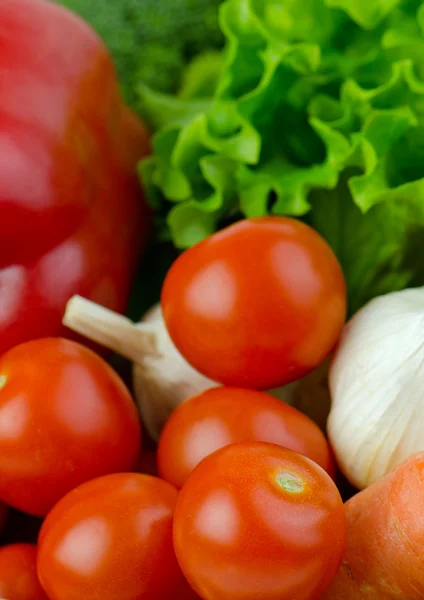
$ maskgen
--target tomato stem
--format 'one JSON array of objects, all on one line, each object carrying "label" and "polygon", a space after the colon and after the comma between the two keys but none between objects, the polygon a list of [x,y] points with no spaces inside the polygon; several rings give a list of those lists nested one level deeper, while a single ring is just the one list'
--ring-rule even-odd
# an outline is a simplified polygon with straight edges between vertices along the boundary
[{"label": "tomato stem", "polygon": [[302,493],[304,490],[304,483],[301,477],[291,472],[287,471],[281,471],[275,476],[275,480],[278,486],[286,491],[290,493]]}]

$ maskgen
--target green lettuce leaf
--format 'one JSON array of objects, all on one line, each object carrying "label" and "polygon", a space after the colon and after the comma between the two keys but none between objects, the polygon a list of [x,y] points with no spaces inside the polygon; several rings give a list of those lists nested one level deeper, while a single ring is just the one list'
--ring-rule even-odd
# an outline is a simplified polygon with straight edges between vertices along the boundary
[{"label": "green lettuce leaf", "polygon": [[414,182],[400,188],[384,203],[377,204],[364,214],[354,202],[349,192],[347,181],[347,173],[345,173],[335,191],[314,191],[311,199],[312,209],[305,220],[315,228],[330,242],[342,265],[348,284],[351,314],[373,297],[392,291],[397,291],[414,284],[420,285],[424,280],[424,263],[420,258],[423,248],[424,216],[424,181]]},{"label": "green lettuce leaf", "polygon": [[226,0],[221,7],[220,22],[228,43],[221,59],[204,57],[189,71],[188,83],[178,96],[158,96],[143,87],[141,97],[144,113],[155,126],[154,155],[148,159],[141,173],[153,205],[158,211],[163,235],[179,248],[191,247],[230,219],[270,214],[289,215],[304,219],[318,229],[332,245],[343,266],[348,284],[351,310],[355,310],[374,295],[424,283],[424,270],[419,257],[424,249],[424,3],[419,0]]}]

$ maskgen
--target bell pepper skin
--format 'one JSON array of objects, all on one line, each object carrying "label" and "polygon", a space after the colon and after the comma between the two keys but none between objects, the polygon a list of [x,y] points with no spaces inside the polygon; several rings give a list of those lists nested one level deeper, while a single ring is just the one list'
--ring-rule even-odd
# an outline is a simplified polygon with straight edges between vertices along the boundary
[{"label": "bell pepper skin", "polygon": [[106,49],[94,32],[81,20],[66,10],[45,0],[0,0],[0,354],[26,340],[63,334],[61,322],[67,300],[76,293],[122,313],[125,309],[132,277],[149,230],[149,212],[143,200],[136,173],[136,165],[139,159],[148,153],[148,132],[122,101],[114,68]]}]

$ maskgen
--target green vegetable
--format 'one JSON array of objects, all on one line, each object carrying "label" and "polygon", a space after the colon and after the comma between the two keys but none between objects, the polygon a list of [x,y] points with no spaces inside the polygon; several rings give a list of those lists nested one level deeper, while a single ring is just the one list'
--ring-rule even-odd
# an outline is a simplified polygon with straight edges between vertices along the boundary
[{"label": "green vegetable", "polygon": [[[424,283],[424,120],[424,3],[416,0],[228,0],[221,6],[220,23],[228,41],[221,69],[212,60],[191,73],[195,80],[179,96],[165,96],[140,87],[142,109],[157,129],[153,142],[155,154],[141,164],[141,172],[157,214],[162,239],[172,239],[178,248],[191,246],[230,219],[270,214],[299,216],[317,228],[333,246],[344,268],[348,284],[351,312],[375,295]],[[201,89],[209,89],[207,97],[198,97]]]},{"label": "green vegetable", "polygon": [[136,100],[135,85],[140,79],[155,89],[168,92],[175,91],[180,85],[186,65],[200,52],[221,47],[223,43],[223,37],[218,27],[217,8],[222,0],[54,0],[76,12],[95,28],[108,46],[114,57],[126,96],[133,104]]}]

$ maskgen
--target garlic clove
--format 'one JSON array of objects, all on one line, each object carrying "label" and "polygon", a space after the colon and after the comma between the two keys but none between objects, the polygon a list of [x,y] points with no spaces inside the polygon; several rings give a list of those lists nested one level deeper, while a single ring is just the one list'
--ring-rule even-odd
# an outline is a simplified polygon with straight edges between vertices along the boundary
[{"label": "garlic clove", "polygon": [[414,453],[424,450],[423,424],[424,420],[424,287],[390,294],[374,299],[356,314],[346,326],[331,366],[329,379],[332,403],[328,424],[328,433],[340,467],[351,482],[360,489],[367,487],[382,477]]}]

